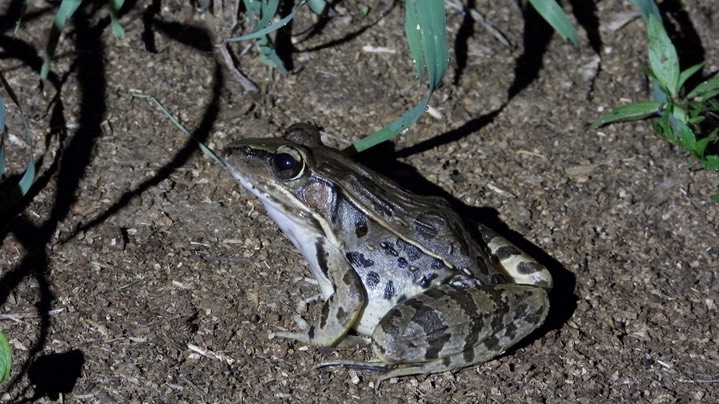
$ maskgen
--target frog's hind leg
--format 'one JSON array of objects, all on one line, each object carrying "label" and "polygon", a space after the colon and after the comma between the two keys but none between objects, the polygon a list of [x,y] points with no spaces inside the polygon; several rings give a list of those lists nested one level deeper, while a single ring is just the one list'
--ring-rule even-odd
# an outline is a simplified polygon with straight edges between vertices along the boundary
[{"label": "frog's hind leg", "polygon": [[542,324],[547,314],[549,306],[547,291],[543,288],[531,285],[502,284],[462,289],[446,285],[430,289],[397,305],[385,315],[373,333],[374,350],[380,360],[389,365],[389,370],[380,377],[379,381],[393,377],[417,374],[427,374],[441,372],[463,367],[490,360],[521,340]]},{"label": "frog's hind leg", "polygon": [[512,279],[513,283],[539,286],[548,290],[552,290],[553,282],[551,275],[544,265],[541,264],[533,258],[493,230],[481,224],[477,224],[484,241],[492,254],[497,260],[499,264]]}]

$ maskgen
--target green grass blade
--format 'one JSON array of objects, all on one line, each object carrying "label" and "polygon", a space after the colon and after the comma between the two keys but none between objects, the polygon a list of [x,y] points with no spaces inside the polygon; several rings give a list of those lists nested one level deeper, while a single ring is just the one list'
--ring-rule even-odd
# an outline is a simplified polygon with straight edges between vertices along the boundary
[{"label": "green grass blade", "polygon": [[[24,140],[28,146],[29,150],[29,158],[23,175],[19,181],[18,186],[21,196],[25,196],[34,182],[36,170],[34,156],[33,157],[34,144],[32,135],[30,131],[30,126],[27,118],[22,111],[22,108],[13,90],[5,79],[4,75],[0,71],[0,82],[13,102],[17,107],[22,117],[22,131]],[[0,110],[2,113],[0,129],[0,155],[1,164],[0,170],[0,174],[4,172],[6,160],[6,151],[4,147],[4,140],[6,124],[5,106],[3,97],[0,97]],[[10,203],[4,203],[2,207],[7,207]]]},{"label": "green grass blade", "polygon": [[259,38],[272,32],[273,32],[289,23],[299,10],[308,0],[303,0],[297,4],[293,10],[286,16],[280,20],[276,22],[258,30],[248,34],[244,35],[238,37],[228,38],[223,41],[226,43],[232,43],[246,40]]},{"label": "green grass blade", "polygon": [[609,123],[624,121],[631,121],[640,120],[661,113],[665,105],[664,103],[653,101],[644,101],[623,106],[615,109],[601,116],[591,123],[591,127],[595,129]]},{"label": "green grass blade", "polygon": [[392,138],[406,129],[415,122],[428,106],[429,100],[429,96],[401,117],[388,125],[366,137],[356,142],[351,146],[344,150],[346,153],[351,154],[363,151]]},{"label": "green grass blade", "polygon": [[8,379],[11,373],[12,363],[12,351],[6,336],[0,331],[0,383],[1,383]]},{"label": "green grass blade", "polygon": [[408,0],[406,4],[405,27],[405,32],[416,72],[419,79],[428,78],[430,91],[434,91],[439,85],[448,67],[448,50],[446,36],[446,21],[443,0]]},{"label": "green grass blade", "polygon": [[34,182],[36,172],[34,159],[31,159],[27,166],[25,171],[18,184],[20,191],[23,196],[27,194],[30,188]]},{"label": "green grass blade", "polygon": [[416,3],[409,2],[406,4],[405,23],[405,33],[413,63],[417,77],[417,79],[422,80],[426,72],[424,61],[424,56],[421,44],[422,41],[421,36],[416,9]]},{"label": "green grass blade", "polygon": [[443,1],[437,1],[429,2],[426,0],[421,0],[424,6],[418,9],[418,19],[421,33],[422,31],[424,53],[426,58],[425,62],[428,72],[428,77],[430,84],[430,93],[439,87],[448,67],[449,58],[446,34],[446,19]]},{"label": "green grass blade", "polygon": [[113,35],[116,39],[118,43],[124,46],[129,45],[126,36],[125,32],[121,24],[120,25],[118,14],[123,5],[125,0],[109,0],[109,12],[111,19],[111,28]]},{"label": "green grass blade", "polygon": [[49,73],[50,65],[58,43],[60,34],[67,21],[75,12],[82,2],[82,0],[62,0],[57,12],[50,32],[48,36],[48,42],[43,57],[43,64],[41,68],[41,79],[46,80]]},{"label": "green grass blade", "polygon": [[131,95],[138,98],[147,100],[161,111],[173,124],[178,130],[196,142],[200,148],[202,152],[223,166],[227,166],[224,162],[213,150],[206,146],[201,142],[195,139],[189,131],[154,97],[137,91],[131,91]]},{"label": "green grass blade", "polygon": [[388,125],[358,141],[344,151],[350,153],[359,152],[370,148],[377,144],[393,138],[413,124],[426,109],[433,91],[438,88],[448,67],[449,59],[449,54],[446,37],[446,20],[443,0],[408,0],[406,4],[405,30],[416,73],[419,79],[427,78],[429,93],[426,98],[398,119]]},{"label": "green grass blade", "polygon": [[316,14],[321,15],[325,10],[327,6],[327,3],[323,0],[308,0],[308,7]]},{"label": "green grass blade", "polygon": [[559,35],[568,40],[577,48],[579,47],[579,41],[576,31],[569,20],[567,16],[555,0],[529,0],[534,8],[542,17],[546,21],[550,24]]},{"label": "green grass blade", "polygon": [[4,173],[6,166],[6,153],[5,149],[4,142],[6,131],[6,125],[5,118],[6,120],[4,98],[0,94],[0,176]]},{"label": "green grass blade", "polygon": [[662,22],[653,15],[649,15],[647,30],[649,46],[649,60],[651,69],[658,81],[661,87],[665,88],[673,100],[678,96],[678,86],[680,73],[678,56],[675,48],[667,34]]},{"label": "green grass blade", "polygon": [[661,15],[658,8],[656,4],[653,0],[631,0],[634,5],[639,10],[641,15],[645,22],[648,22],[650,16],[652,15],[661,21]]}]

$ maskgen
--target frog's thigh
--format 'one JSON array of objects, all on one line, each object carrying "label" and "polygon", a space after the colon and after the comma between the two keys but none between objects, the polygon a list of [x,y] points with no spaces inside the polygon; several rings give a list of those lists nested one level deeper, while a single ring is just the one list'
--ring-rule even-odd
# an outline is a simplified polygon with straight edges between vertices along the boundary
[{"label": "frog's thigh", "polygon": [[529,334],[544,322],[549,306],[546,289],[530,285],[503,284],[476,288],[458,289],[444,285],[426,291],[399,304],[385,315],[373,333],[374,351],[382,361],[389,364],[412,364],[406,367],[397,367],[382,377],[382,379],[403,375],[437,373],[486,361],[501,353]]},{"label": "frog's thigh", "polygon": [[366,293],[360,279],[348,262],[338,253],[332,254],[327,251],[319,251],[322,256],[318,260],[323,267],[323,271],[332,284],[334,291],[324,303],[319,320],[306,330],[298,332],[284,332],[274,333],[279,337],[288,338],[319,346],[333,346],[341,341],[355,322],[367,300]]}]

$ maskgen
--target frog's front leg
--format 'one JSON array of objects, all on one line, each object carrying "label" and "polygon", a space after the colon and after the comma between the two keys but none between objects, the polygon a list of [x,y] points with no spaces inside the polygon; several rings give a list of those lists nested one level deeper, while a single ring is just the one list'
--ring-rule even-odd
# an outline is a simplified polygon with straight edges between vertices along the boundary
[{"label": "frog's front leg", "polygon": [[428,290],[397,305],[386,314],[373,332],[374,350],[380,360],[388,365],[377,367],[391,369],[380,377],[379,381],[397,376],[436,373],[487,361],[500,354],[526,336],[542,324],[548,312],[549,303],[546,289],[531,285],[502,284],[465,288],[457,288],[450,285],[442,285]]},{"label": "frog's front leg", "polygon": [[325,245],[317,251],[318,257],[316,261],[320,271],[332,284],[333,292],[323,304],[319,321],[317,321],[307,329],[300,332],[283,332],[275,333],[276,336],[292,339],[318,346],[333,346],[341,342],[356,321],[367,300],[366,293],[360,279],[349,263],[344,259],[344,255],[335,250],[333,254],[328,250],[335,247]]}]

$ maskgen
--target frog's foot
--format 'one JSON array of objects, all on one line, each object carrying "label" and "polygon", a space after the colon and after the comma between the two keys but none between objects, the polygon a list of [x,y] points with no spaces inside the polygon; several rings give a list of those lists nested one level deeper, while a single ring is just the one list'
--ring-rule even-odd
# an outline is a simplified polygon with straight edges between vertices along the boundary
[{"label": "frog's foot", "polygon": [[378,389],[381,383],[385,380],[397,377],[410,375],[434,373],[429,363],[424,363],[417,366],[403,367],[389,364],[379,361],[364,362],[360,361],[338,360],[339,361],[322,362],[313,366],[314,370],[330,367],[335,367],[340,366],[348,369],[377,372],[384,372],[373,380],[374,389]]},{"label": "frog's foot", "polygon": [[[348,369],[368,371],[372,371],[377,372],[377,371],[386,372],[388,368],[392,368],[393,366],[379,361],[365,362],[360,361],[338,360],[339,361],[322,362],[313,366],[314,370],[330,367],[335,367],[340,366]],[[393,376],[387,377],[383,374],[374,380],[374,388],[378,389],[381,382]]]},{"label": "frog's foot", "polygon": [[481,224],[477,224],[479,230],[492,254],[497,260],[499,264],[513,280],[516,284],[523,284],[539,286],[547,290],[551,290],[553,286],[553,282],[552,277],[546,267],[505,238],[501,236],[493,230]]},{"label": "frog's foot", "polygon": [[292,316],[292,319],[295,323],[298,329],[304,332],[275,332],[273,333],[275,337],[298,340],[303,341],[302,335],[307,334],[304,331],[308,330],[311,326],[306,320],[299,315],[296,314]]},{"label": "frog's foot", "polygon": [[293,283],[297,283],[302,282],[315,286],[319,286],[319,282],[315,279],[310,277],[304,276],[297,276],[292,279]]}]

